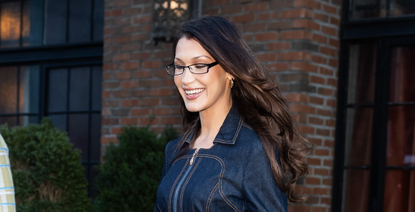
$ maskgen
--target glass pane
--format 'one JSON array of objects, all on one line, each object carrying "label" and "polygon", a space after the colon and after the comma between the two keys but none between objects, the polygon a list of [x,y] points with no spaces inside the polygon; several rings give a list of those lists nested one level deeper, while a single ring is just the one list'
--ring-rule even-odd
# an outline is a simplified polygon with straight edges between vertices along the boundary
[{"label": "glass pane", "polygon": [[46,7],[45,16],[45,44],[61,44],[66,43],[67,23],[67,0],[58,0],[60,1],[52,0],[45,0]]},{"label": "glass pane", "polygon": [[91,146],[91,161],[100,161],[100,153],[101,145],[100,141],[101,133],[101,114],[91,114],[91,131],[90,129],[91,135],[91,140],[90,138]]},{"label": "glass pane", "polygon": [[21,14],[20,1],[14,1],[12,2],[8,2],[0,3],[0,21],[1,33],[0,31],[1,36],[0,47],[3,48],[20,47],[20,38],[21,18],[20,20]]},{"label": "glass pane", "polygon": [[388,212],[409,212],[415,211],[415,170],[386,170],[385,179],[384,200],[383,207],[383,211]]},{"label": "glass pane", "polygon": [[415,73],[414,69],[415,65],[415,47],[397,47],[393,48],[392,55],[392,70],[391,77],[390,98],[389,102],[415,102]]},{"label": "glass pane", "polygon": [[91,95],[92,101],[92,110],[101,110],[102,91],[102,66],[95,66],[93,67],[92,82],[92,97]]},{"label": "glass pane", "polygon": [[30,5],[31,1],[23,1],[23,5],[22,24],[22,46],[29,46],[30,30]]},{"label": "glass pane", "polygon": [[70,73],[70,79],[69,110],[72,111],[85,111],[89,110],[89,104],[90,82],[90,67],[79,67],[77,68],[71,68]]},{"label": "glass pane", "polygon": [[104,1],[99,0],[95,0],[94,3],[94,12],[93,31],[93,40],[96,41],[102,41],[103,39],[104,20]]},{"label": "glass pane", "polygon": [[370,18],[375,18],[386,17],[386,0],[352,0],[350,5],[351,15],[350,19],[353,20],[365,19]]},{"label": "glass pane", "polygon": [[85,161],[88,160],[88,141],[89,143],[88,134],[89,130],[88,125],[88,114],[71,114],[73,115],[69,115],[69,125],[68,132],[70,140],[74,145],[74,147],[81,150],[82,151],[81,156],[81,160]]},{"label": "glass pane", "polygon": [[71,0],[70,2],[69,35],[69,43],[83,42],[87,42],[91,40],[91,16],[92,4],[91,0]]},{"label": "glass pane", "polygon": [[37,123],[38,123],[38,116],[20,116],[18,122],[19,120],[19,126],[27,126],[28,124]]},{"label": "glass pane", "polygon": [[48,112],[51,112],[66,111],[67,107],[67,101],[68,77],[68,73],[67,69],[52,69],[49,71],[48,92]]},{"label": "glass pane", "polygon": [[343,174],[344,179],[343,190],[342,212],[367,212],[368,210],[369,195],[370,177],[370,170],[361,170],[351,169],[349,170],[344,170],[344,176]]},{"label": "glass pane", "polygon": [[31,17],[29,18],[24,18],[23,20],[24,32],[28,31],[27,30],[26,28],[30,28],[30,32],[27,33],[27,37],[26,38],[26,33],[24,34],[23,41],[23,46],[27,45],[32,46],[42,45],[43,35],[43,27],[44,5],[44,0],[33,0],[29,1],[25,1],[25,8],[26,6],[25,13],[24,17]]},{"label": "glass pane", "polygon": [[57,128],[62,131],[65,132],[67,131],[67,115],[50,115],[47,117],[51,120],[54,127]]},{"label": "glass pane", "polygon": [[8,126],[8,127],[12,127],[17,126],[17,117],[15,116],[0,116],[0,126],[1,126],[5,124],[9,125]]},{"label": "glass pane", "polygon": [[390,106],[389,109],[388,125],[387,148],[387,166],[415,166],[415,138],[414,134],[415,130],[415,104],[410,106]]},{"label": "glass pane", "polygon": [[349,62],[348,91],[348,103],[373,103],[374,101],[375,80],[376,62],[376,44],[360,44],[358,45],[351,45],[350,48]]},{"label": "glass pane", "polygon": [[390,5],[390,16],[394,16],[392,17],[407,15],[415,14],[415,1],[413,0],[391,0]]},{"label": "glass pane", "polygon": [[355,166],[370,165],[371,151],[373,112],[373,108],[350,108],[347,110],[346,121],[346,128],[345,163],[343,164],[350,166]]},{"label": "glass pane", "polygon": [[19,101],[19,113],[39,113],[39,104],[40,74],[39,66],[21,66],[20,69],[20,78]]},{"label": "glass pane", "polygon": [[1,67],[0,70],[0,100],[1,98],[0,105],[0,114],[9,113],[17,113],[17,84],[18,68],[16,67]]}]

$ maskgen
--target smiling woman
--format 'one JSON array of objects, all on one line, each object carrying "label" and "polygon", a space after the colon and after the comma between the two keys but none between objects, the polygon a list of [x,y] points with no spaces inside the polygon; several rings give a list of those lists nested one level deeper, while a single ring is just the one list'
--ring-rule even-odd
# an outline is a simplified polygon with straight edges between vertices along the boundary
[{"label": "smiling woman", "polygon": [[304,156],[311,149],[303,139],[296,132],[286,104],[279,91],[277,86],[268,75],[266,70],[256,58],[243,39],[240,32],[234,24],[221,17],[205,17],[186,22],[173,45],[174,62],[166,68],[167,72],[174,77],[175,84],[181,96],[184,131],[184,135],[170,142],[166,147],[162,178],[158,190],[155,211],[287,211],[287,201],[295,202],[303,199],[294,192],[296,180],[307,173],[309,167],[303,161]]}]

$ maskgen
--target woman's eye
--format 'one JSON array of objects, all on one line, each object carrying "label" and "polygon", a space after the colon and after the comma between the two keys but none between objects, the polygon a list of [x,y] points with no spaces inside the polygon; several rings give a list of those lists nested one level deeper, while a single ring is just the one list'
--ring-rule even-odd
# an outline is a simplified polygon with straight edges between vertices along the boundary
[{"label": "woman's eye", "polygon": [[177,65],[175,65],[175,68],[178,69],[183,69],[183,66]]},{"label": "woman's eye", "polygon": [[206,67],[206,65],[204,64],[199,64],[195,65],[195,68],[198,69],[202,69]]}]

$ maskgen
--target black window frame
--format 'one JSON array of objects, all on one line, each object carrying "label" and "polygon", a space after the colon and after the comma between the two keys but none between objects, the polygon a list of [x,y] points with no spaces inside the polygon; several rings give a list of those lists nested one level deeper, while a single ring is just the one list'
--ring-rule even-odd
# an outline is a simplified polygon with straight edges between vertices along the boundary
[{"label": "black window frame", "polygon": [[[343,171],[347,169],[358,169],[371,170],[370,176],[368,212],[383,212],[384,185],[385,175],[386,169],[408,169],[415,170],[415,167],[386,167],[386,146],[389,92],[390,92],[391,58],[392,58],[391,51],[393,47],[405,45],[415,45],[415,14],[410,16],[365,19],[349,21],[350,13],[349,7],[351,0],[343,0],[342,5],[342,11],[340,35],[340,47],[339,70],[336,122],[335,147],[335,153],[333,173],[332,199],[331,208],[332,211],[342,211],[343,179]],[[346,111],[352,106],[347,104],[347,96],[350,44],[377,43],[376,66],[373,124],[372,138],[371,157],[371,164],[367,166],[353,167],[344,166],[345,153],[344,148],[345,147]],[[365,104],[354,104],[356,108]]]}]

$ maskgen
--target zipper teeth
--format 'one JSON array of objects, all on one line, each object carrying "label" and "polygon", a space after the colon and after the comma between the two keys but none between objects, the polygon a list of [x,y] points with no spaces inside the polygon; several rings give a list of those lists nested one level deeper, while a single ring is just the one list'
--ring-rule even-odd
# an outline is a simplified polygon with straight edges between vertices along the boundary
[{"label": "zipper teeth", "polygon": [[192,157],[189,163],[189,166],[184,174],[180,180],[178,184],[174,193],[173,204],[173,212],[175,212],[177,211],[178,197],[178,193],[182,185],[185,178],[186,178],[190,171],[192,167],[193,162],[197,155],[199,149],[196,149],[192,156]]}]

